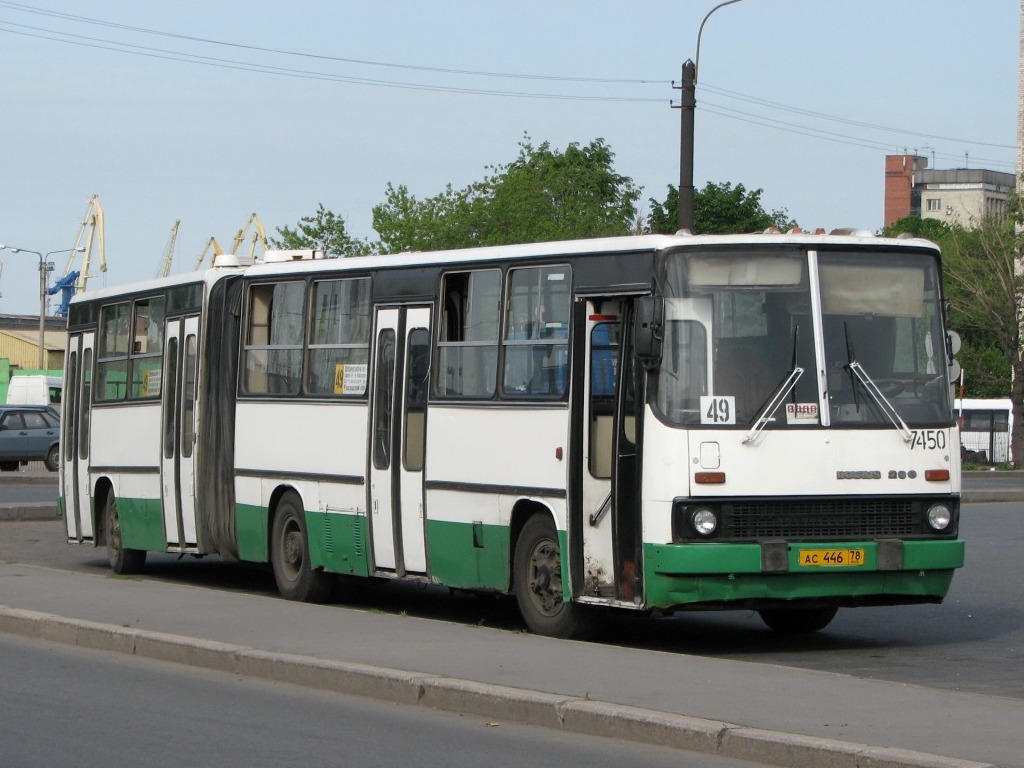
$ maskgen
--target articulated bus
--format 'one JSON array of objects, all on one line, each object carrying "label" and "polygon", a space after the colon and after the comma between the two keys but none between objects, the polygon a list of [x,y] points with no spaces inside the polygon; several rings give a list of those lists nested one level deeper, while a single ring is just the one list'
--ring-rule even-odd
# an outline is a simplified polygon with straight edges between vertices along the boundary
[{"label": "articulated bus", "polygon": [[953,418],[939,251],[924,240],[875,238],[867,233],[790,233],[743,236],[658,235],[327,260],[319,252],[269,252],[261,263],[243,267],[222,258],[208,271],[77,295],[68,314],[60,503],[70,543],[105,546],[115,573],[138,572],[150,551],[270,564],[281,594],[300,601],[327,601],[338,578],[403,579],[513,596],[530,631],[557,637],[580,636],[603,611],[753,610],[777,632],[813,632],[826,626],[840,607],[941,602],[965,553],[958,531],[960,488],[959,439]]}]

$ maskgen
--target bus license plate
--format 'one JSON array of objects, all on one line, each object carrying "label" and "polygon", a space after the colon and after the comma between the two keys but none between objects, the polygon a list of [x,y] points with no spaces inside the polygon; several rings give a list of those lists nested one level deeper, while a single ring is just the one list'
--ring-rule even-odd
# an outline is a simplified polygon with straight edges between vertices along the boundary
[{"label": "bus license plate", "polygon": [[805,567],[856,567],[865,565],[865,549],[808,549],[798,551],[798,565]]}]

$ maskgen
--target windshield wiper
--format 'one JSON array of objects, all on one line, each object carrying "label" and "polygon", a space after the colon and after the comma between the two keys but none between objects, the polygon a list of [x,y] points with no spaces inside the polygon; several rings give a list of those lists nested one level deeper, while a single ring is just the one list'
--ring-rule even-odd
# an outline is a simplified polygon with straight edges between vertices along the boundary
[{"label": "windshield wiper", "polygon": [[847,324],[844,321],[844,330],[848,362],[844,367],[850,374],[855,408],[859,409],[859,403],[857,393],[859,383],[875,402],[886,417],[898,431],[906,443],[910,444],[913,438],[911,431],[899,415],[895,408],[882,393],[880,389],[856,359]]},{"label": "windshield wiper", "polygon": [[894,407],[882,393],[877,385],[857,361],[853,360],[847,365],[847,369],[851,372],[851,376],[855,376],[868,394],[876,403],[882,412],[897,430],[905,441],[910,445],[913,435]]},{"label": "windshield wiper", "polygon": [[792,367],[783,380],[766,401],[755,420],[754,424],[742,441],[745,444],[752,441],[766,425],[772,421],[775,413],[790,392],[794,391],[794,403],[795,401],[795,387],[797,382],[804,373],[804,369],[798,365],[797,355],[799,331],[799,325],[794,327],[792,361]]},{"label": "windshield wiper", "polygon": [[782,382],[772,394],[766,404],[762,409],[753,426],[742,440],[744,444],[752,441],[763,428],[773,420],[774,413],[785,400],[790,391],[795,388],[797,382],[804,372],[803,368],[795,366],[786,376]]}]

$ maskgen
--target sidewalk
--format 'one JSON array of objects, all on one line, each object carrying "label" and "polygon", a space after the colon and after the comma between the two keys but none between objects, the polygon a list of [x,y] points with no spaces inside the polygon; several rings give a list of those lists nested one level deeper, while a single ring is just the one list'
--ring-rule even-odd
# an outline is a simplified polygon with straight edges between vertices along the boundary
[{"label": "sidewalk", "polygon": [[525,722],[566,730],[678,747],[773,765],[842,768],[950,767],[975,765],[1024,766],[1024,700],[943,691],[806,670],[556,640],[502,630],[386,614],[336,604],[323,606],[293,603],[278,598],[176,584],[69,572],[12,563],[0,563],[0,631],[245,675],[465,713],[487,719]]}]

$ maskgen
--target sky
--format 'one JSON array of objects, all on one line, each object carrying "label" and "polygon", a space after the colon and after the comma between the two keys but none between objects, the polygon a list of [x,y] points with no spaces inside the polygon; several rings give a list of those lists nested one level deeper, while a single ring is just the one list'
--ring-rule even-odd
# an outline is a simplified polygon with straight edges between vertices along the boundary
[{"label": "sky", "polygon": [[[171,273],[190,271],[211,236],[226,247],[255,212],[271,236],[323,206],[344,218],[350,235],[373,240],[372,207],[385,201],[387,184],[404,184],[419,199],[481,180],[492,166],[514,161],[524,136],[557,149],[602,138],[615,154],[615,170],[642,188],[642,200],[664,200],[668,184],[679,184],[680,112],[672,107],[684,60],[696,58],[698,29],[716,0],[515,0],[297,0],[255,3],[241,0],[0,0],[0,243],[45,254],[74,247],[91,197],[98,194],[105,216],[106,273],[93,257],[89,289],[152,279],[158,274],[174,221],[180,220]],[[1020,7],[1014,0],[743,0],[714,10],[699,37],[694,185],[726,182],[760,190],[767,211],[783,209],[803,227],[879,229],[883,224],[884,156],[906,152],[924,155],[935,168],[983,168],[1014,173]],[[38,256],[0,250],[0,314],[39,314]],[[54,253],[54,280],[82,264],[67,253]]]}]

